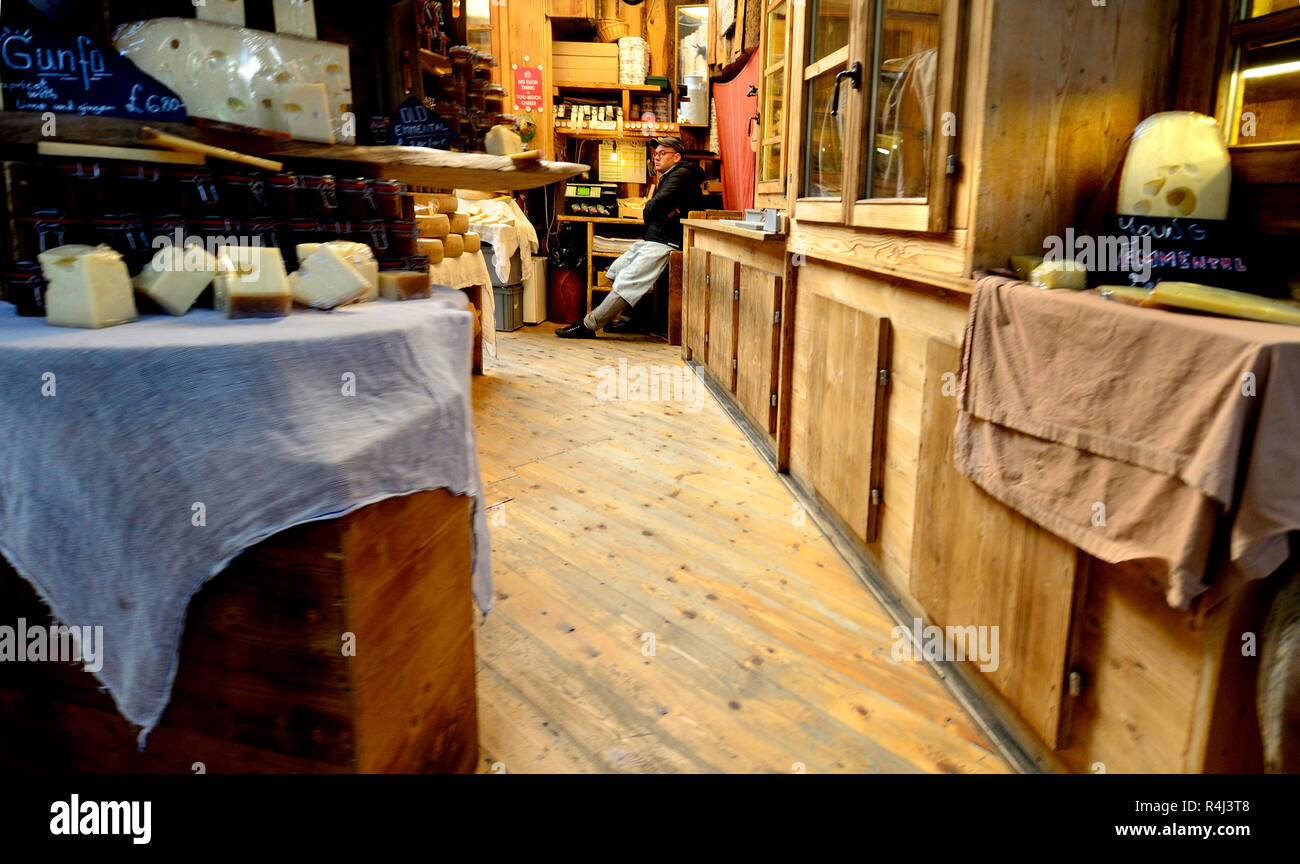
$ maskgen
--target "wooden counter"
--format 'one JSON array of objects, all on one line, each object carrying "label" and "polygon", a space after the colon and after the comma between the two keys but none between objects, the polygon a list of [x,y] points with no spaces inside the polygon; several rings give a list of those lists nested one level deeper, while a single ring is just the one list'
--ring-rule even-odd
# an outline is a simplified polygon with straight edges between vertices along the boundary
[{"label": "wooden counter", "polygon": [[[271,773],[473,772],[478,755],[473,624],[471,499],[435,490],[387,499],[339,518],[292,527],[244,552],[191,600],[172,698],[144,753],[136,751],[136,730],[118,712],[92,675],[68,663],[0,663],[0,765],[17,770],[58,773]],[[0,560],[0,605],[9,620],[48,621],[48,611],[29,585]],[[343,656],[346,633],[355,635],[356,656]]]}]

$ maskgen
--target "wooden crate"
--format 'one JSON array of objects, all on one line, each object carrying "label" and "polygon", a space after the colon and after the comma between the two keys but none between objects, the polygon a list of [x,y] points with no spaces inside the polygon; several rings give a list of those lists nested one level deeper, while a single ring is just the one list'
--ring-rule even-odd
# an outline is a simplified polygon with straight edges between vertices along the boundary
[{"label": "wooden crate", "polygon": [[[472,773],[478,757],[473,625],[475,614],[470,589],[472,542],[469,498],[437,490],[388,499],[342,517],[293,527],[244,552],[191,601],[172,700],[143,753],[136,750],[136,729],[123,718],[93,676],[70,663],[0,663],[0,764],[11,769],[60,773],[193,773],[198,762],[206,773]],[[49,613],[29,585],[0,560],[0,605],[8,618],[47,622]],[[356,656],[342,655],[343,633],[355,634]]]}]

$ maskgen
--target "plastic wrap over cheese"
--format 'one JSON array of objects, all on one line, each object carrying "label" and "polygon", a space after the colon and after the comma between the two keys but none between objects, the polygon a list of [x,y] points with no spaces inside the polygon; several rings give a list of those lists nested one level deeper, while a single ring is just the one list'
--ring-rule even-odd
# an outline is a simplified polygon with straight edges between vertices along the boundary
[{"label": "plastic wrap over cheese", "polygon": [[1231,169],[1229,155],[1217,123],[1213,118],[1194,112],[1163,112],[1148,117],[1135,130],[1126,158],[1121,179],[1117,210],[1119,214],[1171,218],[1226,219],[1231,181]]},{"label": "plastic wrap over cheese", "polygon": [[143,71],[167,85],[181,97],[190,115],[224,122],[284,132],[303,140],[348,144],[355,142],[355,121],[350,118],[352,95],[347,46],[288,35],[227,26],[194,19],[163,18],[124,24],[114,33],[114,47]]}]

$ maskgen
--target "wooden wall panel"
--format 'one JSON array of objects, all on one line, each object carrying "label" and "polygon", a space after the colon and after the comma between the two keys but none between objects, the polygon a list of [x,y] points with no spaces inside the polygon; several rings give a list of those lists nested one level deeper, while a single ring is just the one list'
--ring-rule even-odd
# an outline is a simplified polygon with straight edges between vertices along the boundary
[{"label": "wooden wall panel", "polygon": [[742,264],[740,283],[736,391],[737,401],[757,427],[772,435],[776,426],[776,408],[772,399],[777,387],[780,326],[776,321],[775,311],[780,308],[781,278]]},{"label": "wooden wall panel", "polygon": [[1059,747],[1067,652],[1075,584],[1076,551],[1070,544],[1045,531],[982,491],[953,467],[953,426],[957,415],[956,376],[960,367],[960,348],[932,338],[927,345],[925,390],[912,538],[911,593],[938,626],[999,627],[997,668],[980,672],[1050,747]]},{"label": "wooden wall panel", "polygon": [[709,272],[710,253],[689,244],[686,251],[686,272],[684,282],[683,299],[684,311],[683,343],[688,358],[702,364],[707,362],[707,346],[704,337],[708,327],[709,299],[706,277]]},{"label": "wooden wall panel", "polygon": [[873,316],[820,294],[812,299],[809,322],[820,343],[811,358],[808,369],[809,411],[805,449],[812,488],[863,542],[871,539],[873,471],[873,444],[880,443],[874,436],[876,414],[883,409],[884,388],[879,385],[878,373],[882,347],[888,340],[888,320]]},{"label": "wooden wall panel", "polygon": [[731,391],[735,392],[735,370],[737,317],[736,310],[738,302],[734,292],[738,285],[740,266],[739,262],[715,254],[710,256],[709,265],[710,283],[708,287],[709,304],[707,365],[717,381]]}]

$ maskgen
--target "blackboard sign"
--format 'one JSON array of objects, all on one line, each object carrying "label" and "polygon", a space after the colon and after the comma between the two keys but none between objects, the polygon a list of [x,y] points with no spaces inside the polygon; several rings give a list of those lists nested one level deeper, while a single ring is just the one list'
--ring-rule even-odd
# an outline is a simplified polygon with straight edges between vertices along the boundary
[{"label": "blackboard sign", "polygon": [[4,105],[7,110],[15,110],[118,117],[155,121],[185,122],[187,114],[182,100],[171,90],[141,71],[110,47],[83,35],[72,35],[31,28],[14,29],[0,26],[0,81],[3,85]]},{"label": "blackboard sign", "polygon": [[1129,241],[1130,248],[1143,250],[1135,263],[1123,259],[1110,268],[1098,267],[1093,274],[1093,284],[1131,284],[1149,287],[1155,283],[1168,281],[1189,282],[1272,296],[1279,295],[1278,270],[1268,251],[1260,248],[1256,239],[1243,234],[1235,222],[1224,220],[1149,217],[1112,214],[1103,219],[1104,234]]},{"label": "blackboard sign", "polygon": [[392,143],[401,146],[416,146],[446,149],[457,135],[457,130],[451,130],[418,99],[413,96],[404,101],[392,119],[391,125]]}]

